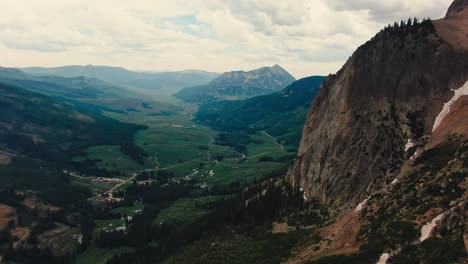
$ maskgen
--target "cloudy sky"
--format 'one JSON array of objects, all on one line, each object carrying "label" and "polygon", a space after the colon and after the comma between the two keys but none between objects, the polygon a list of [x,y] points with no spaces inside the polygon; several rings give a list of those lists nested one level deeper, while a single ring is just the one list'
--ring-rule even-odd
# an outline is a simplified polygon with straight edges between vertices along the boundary
[{"label": "cloudy sky", "polygon": [[0,17],[0,66],[9,67],[41,66],[84,65],[90,64],[97,65],[120,66],[134,70],[162,71],[166,70],[199,69],[219,72],[231,70],[248,70],[267,65],[279,64],[297,77],[336,72],[357,47],[370,38],[388,23],[410,17],[426,17],[437,18],[442,16],[452,0],[234,0],[91,0],[0,0],[3,12]]}]

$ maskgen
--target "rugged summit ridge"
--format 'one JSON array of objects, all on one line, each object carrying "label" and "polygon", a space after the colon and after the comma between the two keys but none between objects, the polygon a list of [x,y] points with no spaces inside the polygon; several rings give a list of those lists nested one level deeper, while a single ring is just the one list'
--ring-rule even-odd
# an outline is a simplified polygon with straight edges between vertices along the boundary
[{"label": "rugged summit ridge", "polygon": [[250,71],[236,71],[226,72],[222,74],[208,84],[204,85],[184,88],[176,94],[176,96],[186,101],[193,102],[200,102],[218,100],[232,100],[249,98],[254,96],[263,95],[279,91],[295,81],[295,78],[280,66],[278,64],[271,67],[264,67]]},{"label": "rugged summit ridge", "polygon": [[[358,49],[337,74],[329,76],[311,108],[305,125],[297,157],[289,172],[291,184],[304,192],[306,199],[316,199],[325,204],[346,205],[355,205],[396,175],[416,149],[415,145],[422,146],[430,141],[434,122],[444,105],[468,79],[468,53],[463,41],[466,36],[466,28],[460,27],[453,31],[450,26],[465,22],[468,14],[465,9],[460,12],[460,6],[465,6],[467,1],[456,0],[448,12],[449,17],[436,21],[430,21],[385,29]],[[462,127],[457,133],[468,134],[466,127]]]},{"label": "rugged summit ridge", "polygon": [[468,0],[455,0],[450,6],[447,11],[446,16],[449,16],[461,11],[462,10],[468,5]]}]

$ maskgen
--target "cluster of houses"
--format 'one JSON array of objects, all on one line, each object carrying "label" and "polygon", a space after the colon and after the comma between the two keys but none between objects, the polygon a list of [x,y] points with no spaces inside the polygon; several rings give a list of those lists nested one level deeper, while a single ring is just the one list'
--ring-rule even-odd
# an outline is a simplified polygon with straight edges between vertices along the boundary
[{"label": "cluster of houses", "polygon": [[[116,227],[113,226],[115,225],[111,223],[107,226],[101,229],[102,231],[107,232],[119,231],[120,232],[126,232],[127,229],[130,223],[131,224],[133,221],[134,217],[129,215],[124,214],[120,219],[122,222],[124,224]],[[137,209],[133,211],[133,214],[134,216],[142,213],[142,211],[141,209]]]},{"label": "cluster of houses", "polygon": [[77,240],[77,242],[81,245],[83,241],[83,234],[75,234],[74,233],[73,238]]}]

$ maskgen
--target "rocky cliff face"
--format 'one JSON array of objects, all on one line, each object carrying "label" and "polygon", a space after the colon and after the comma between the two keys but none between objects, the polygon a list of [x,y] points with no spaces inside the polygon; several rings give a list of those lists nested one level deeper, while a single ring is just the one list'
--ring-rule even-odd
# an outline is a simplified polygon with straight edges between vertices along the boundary
[{"label": "rocky cliff face", "polygon": [[446,17],[448,17],[452,15],[454,15],[459,12],[463,10],[466,5],[468,5],[468,0],[455,0],[450,6],[447,12]]},{"label": "rocky cliff face", "polygon": [[328,77],[314,101],[304,128],[298,156],[289,172],[290,182],[307,201],[316,200],[328,206],[332,215],[330,222],[317,228],[322,238],[320,242],[310,244],[299,250],[287,263],[308,263],[326,256],[340,255],[323,260],[323,264],[333,260],[342,263],[354,262],[373,263],[466,263],[468,259],[467,199],[468,193],[468,10],[466,1],[456,0],[452,5],[444,18],[438,20],[387,28],[358,49],[338,73]]},{"label": "rocky cliff face", "polygon": [[[329,76],[312,105],[304,129],[298,155],[289,172],[291,184],[304,192],[306,199],[316,199],[325,204],[344,205],[355,205],[400,173],[401,169],[419,147],[422,152],[426,145],[434,145],[437,138],[441,141],[449,134],[456,133],[467,136],[466,118],[466,94],[460,90],[468,79],[468,29],[466,25],[468,14],[467,1],[457,1],[453,3],[445,18],[435,21],[426,21],[417,24],[387,28],[359,48],[337,74]],[[445,120],[441,126],[433,131],[436,119],[444,109],[444,105],[456,96],[457,92],[462,95],[457,98],[458,115],[449,121]]]}]

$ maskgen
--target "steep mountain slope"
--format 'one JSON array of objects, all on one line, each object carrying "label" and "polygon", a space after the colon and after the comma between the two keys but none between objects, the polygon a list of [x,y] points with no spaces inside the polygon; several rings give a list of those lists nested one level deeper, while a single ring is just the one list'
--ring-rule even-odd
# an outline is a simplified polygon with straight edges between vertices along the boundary
[{"label": "steep mountain slope", "polygon": [[222,131],[263,130],[276,137],[281,142],[288,145],[298,145],[300,139],[300,135],[311,102],[317,93],[325,77],[317,76],[300,79],[281,91],[273,94],[260,96],[240,101],[220,101],[207,103],[202,105],[196,115],[196,119],[201,123]]},{"label": "steep mountain slope", "polygon": [[188,86],[206,84],[220,74],[197,70],[187,70],[171,72],[138,72],[130,71],[126,69],[118,67],[112,67],[87,65],[85,66],[68,66],[49,68],[34,67],[22,68],[23,71],[30,74],[41,76],[60,76],[69,78],[73,78],[81,76],[99,79],[115,85],[142,88],[154,90],[166,90],[174,92],[181,88]]},{"label": "steep mountain slope", "polygon": [[80,110],[69,105],[55,101],[48,97],[9,85],[0,83],[0,109],[2,113],[0,117],[0,150],[17,155],[22,155],[57,162],[66,162],[68,158],[90,145],[115,144],[132,140],[134,132],[141,127],[135,125],[125,124],[103,116],[95,112]]},{"label": "steep mountain slope", "polygon": [[448,9],[447,14],[446,12],[446,17],[448,17],[455,14],[459,12],[467,5],[468,1],[466,0],[456,0],[452,2],[452,3]]},{"label": "steep mountain slope", "polygon": [[177,97],[188,102],[204,102],[216,100],[234,100],[253,97],[254,96],[262,95],[278,91],[295,81],[294,77],[278,65],[274,65],[273,67],[265,67],[254,70],[248,72],[240,71],[227,72],[222,74],[206,85],[187,87],[176,93]]},{"label": "steep mountain slope", "polygon": [[[79,163],[73,162],[72,157],[81,153],[89,146],[112,144],[121,144],[125,142],[132,142],[134,133],[144,127],[120,122],[106,117],[97,112],[79,109],[52,99],[49,97],[7,84],[0,83],[0,232],[0,258],[7,257],[15,260],[15,263],[37,263],[38,258],[47,263],[63,263],[77,253],[80,248],[84,246],[92,228],[92,208],[86,203],[91,194],[88,188],[73,183],[63,169],[83,171],[90,167],[95,170],[93,161]],[[38,251],[38,247],[42,249],[50,247],[50,250]]]},{"label": "steep mountain slope", "polygon": [[[289,172],[290,183],[308,201],[316,200],[332,209],[331,213],[335,220],[320,229],[323,241],[299,250],[289,263],[302,263],[308,260],[320,260],[315,263],[461,263],[466,260],[468,245],[466,225],[466,208],[468,172],[468,102],[468,29],[466,25],[468,18],[468,2],[456,0],[451,6],[446,17],[439,20],[386,28],[358,49],[338,73],[329,77],[313,103],[307,119],[297,157]],[[381,254],[365,257],[369,246]],[[349,254],[329,257],[323,257],[336,254]]]},{"label": "steep mountain slope", "polygon": [[408,156],[404,148],[408,141],[417,142],[422,141],[423,136],[431,134],[434,121],[444,103],[453,96],[453,90],[462,87],[467,78],[468,71],[466,65],[468,60],[466,50],[460,50],[440,37],[437,30],[439,22],[427,21],[416,25],[391,28],[383,31],[358,49],[340,71],[326,80],[310,111],[303,134],[297,160],[290,173],[292,184],[304,189],[308,198],[316,198],[327,204],[342,204],[356,202],[364,198],[367,192],[373,191],[380,187],[386,178],[394,176]]}]

